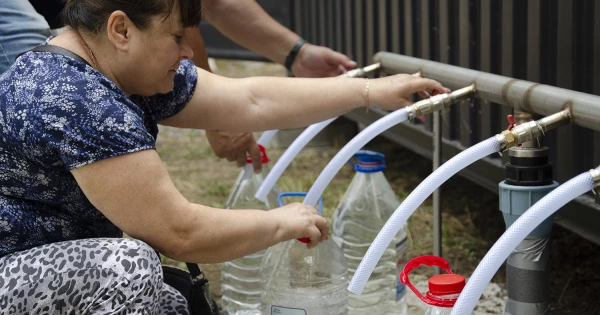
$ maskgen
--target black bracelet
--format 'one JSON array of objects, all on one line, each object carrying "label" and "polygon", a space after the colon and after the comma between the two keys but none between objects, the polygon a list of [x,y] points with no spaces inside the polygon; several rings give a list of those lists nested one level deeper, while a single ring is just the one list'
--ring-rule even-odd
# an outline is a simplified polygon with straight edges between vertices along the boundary
[{"label": "black bracelet", "polygon": [[285,67],[290,71],[291,71],[291,67],[300,49],[306,42],[304,39],[301,39],[295,43],[285,60]]}]

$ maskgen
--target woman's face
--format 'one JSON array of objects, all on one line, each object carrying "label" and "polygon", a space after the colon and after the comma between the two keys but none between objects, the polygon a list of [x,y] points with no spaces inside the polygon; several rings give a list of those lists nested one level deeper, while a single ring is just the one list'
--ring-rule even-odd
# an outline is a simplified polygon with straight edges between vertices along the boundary
[{"label": "woman's face", "polygon": [[189,59],[193,58],[193,52],[185,35],[186,32],[180,21],[180,9],[176,6],[169,17],[159,16],[153,17],[150,24],[145,30],[134,29],[131,44],[127,58],[126,66],[120,76],[119,82],[125,86],[128,93],[147,96],[159,93],[163,94],[173,90],[175,73],[183,59]]}]

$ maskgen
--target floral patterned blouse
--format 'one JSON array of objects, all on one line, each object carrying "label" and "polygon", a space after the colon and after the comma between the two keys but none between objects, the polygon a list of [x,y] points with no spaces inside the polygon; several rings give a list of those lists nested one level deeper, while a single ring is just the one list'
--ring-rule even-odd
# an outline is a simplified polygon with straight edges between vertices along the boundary
[{"label": "floral patterned blouse", "polygon": [[196,85],[197,75],[195,65],[190,61],[182,61],[176,75],[174,88],[170,93],[146,97],[133,96],[129,98],[105,76],[85,63],[59,54],[44,52],[28,52],[18,58],[13,66],[0,77],[0,257],[18,251],[49,243],[67,240],[100,237],[122,237],[122,232],[88,201],[69,170],[111,157],[147,149],[155,149],[155,142],[158,132],[157,122],[179,112],[189,102]]}]

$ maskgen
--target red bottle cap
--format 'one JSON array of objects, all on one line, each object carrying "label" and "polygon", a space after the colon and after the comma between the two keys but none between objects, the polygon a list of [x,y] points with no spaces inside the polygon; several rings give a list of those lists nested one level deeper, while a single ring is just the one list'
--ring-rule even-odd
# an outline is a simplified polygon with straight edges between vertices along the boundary
[{"label": "red bottle cap", "polygon": [[[258,146],[260,151],[261,157],[261,163],[264,164],[269,162],[270,161],[266,153],[266,152],[265,148],[261,145],[259,144]],[[246,153],[247,157],[247,163],[252,163],[252,160],[250,156]]]},{"label": "red bottle cap", "polygon": [[[409,261],[405,266],[400,275],[400,282],[406,285],[410,289],[424,302],[430,305],[449,308],[453,307],[457,299],[456,297],[450,298],[443,298],[444,295],[460,294],[465,284],[465,280],[462,276],[453,274],[449,267],[449,263],[443,258],[436,256],[420,256]],[[424,295],[410,282],[409,275],[411,271],[421,265],[432,266],[437,266],[449,274],[437,275],[429,279],[429,291]]]},{"label": "red bottle cap", "polygon": [[465,285],[465,279],[463,276],[455,274],[442,274],[431,277],[428,282],[429,288],[429,293],[436,296],[442,296],[447,295],[460,294]]}]

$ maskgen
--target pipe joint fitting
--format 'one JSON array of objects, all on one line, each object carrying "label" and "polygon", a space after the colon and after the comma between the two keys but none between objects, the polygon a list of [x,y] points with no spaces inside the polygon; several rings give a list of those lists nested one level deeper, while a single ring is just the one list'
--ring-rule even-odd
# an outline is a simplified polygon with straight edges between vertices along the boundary
[{"label": "pipe joint fitting", "polygon": [[495,137],[498,142],[500,148],[499,152],[502,152],[508,149],[509,147],[508,138],[514,138],[514,137],[510,131],[506,131],[511,135],[505,134],[505,132],[498,134]]},{"label": "pipe joint fitting", "polygon": [[517,144],[522,144],[529,141],[533,140],[543,135],[543,128],[535,121],[530,121],[525,123],[515,126],[511,131],[517,139]]},{"label": "pipe joint fitting", "polygon": [[408,115],[410,120],[412,120],[419,116],[429,114],[441,110],[446,107],[452,104],[449,94],[440,94],[418,102],[412,105],[407,107]]},{"label": "pipe joint fitting", "polygon": [[459,102],[468,98],[472,96],[476,91],[475,85],[471,85],[464,88],[459,89],[449,93],[440,94],[418,102],[412,105],[407,107],[408,116],[409,120],[412,120],[419,116],[429,114],[443,109],[448,107],[453,104]]}]

